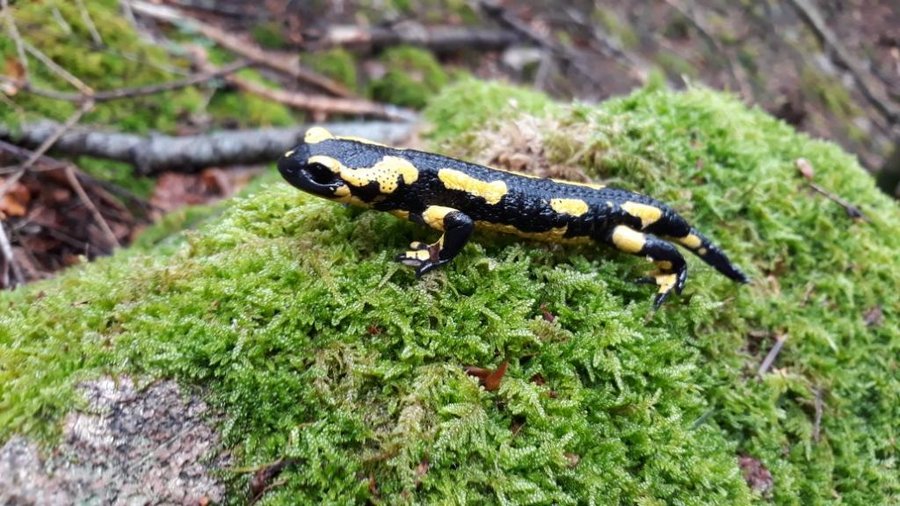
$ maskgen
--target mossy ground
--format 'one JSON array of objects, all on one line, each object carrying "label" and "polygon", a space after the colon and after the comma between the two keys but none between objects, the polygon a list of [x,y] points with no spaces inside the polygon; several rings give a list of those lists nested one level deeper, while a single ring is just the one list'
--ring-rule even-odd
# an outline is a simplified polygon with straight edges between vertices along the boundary
[{"label": "mossy ground", "polygon": [[[480,235],[451,265],[421,280],[390,259],[410,241],[430,233],[390,216],[346,208],[308,197],[277,181],[236,201],[220,220],[188,233],[183,245],[155,254],[132,252],[75,269],[52,281],[0,296],[0,439],[17,432],[52,438],[61,415],[72,407],[75,382],[104,373],[173,378],[209,389],[210,402],[226,416],[222,428],[239,466],[260,465],[288,455],[300,460],[263,499],[268,504],[375,502],[559,504],[746,504],[889,503],[898,501],[897,440],[900,334],[896,325],[900,212],[848,155],[828,143],[814,141],[727,96],[704,90],[641,92],[597,106],[560,106],[537,94],[468,80],[444,92],[429,108],[434,142],[444,152],[477,159],[486,133],[517,116],[533,114],[548,127],[544,142],[549,157],[670,202],[713,238],[754,278],[750,286],[737,286],[694,259],[687,291],[654,314],[648,289],[629,281],[647,270],[645,262],[605,250],[567,249]],[[852,223],[841,208],[806,190],[793,162],[802,156],[814,164],[817,182],[860,205],[872,221]],[[764,497],[748,489],[737,463],[739,454],[758,458],[774,474],[773,492]],[[511,364],[498,392],[487,392],[463,371],[465,366],[495,367],[505,359]],[[758,380],[755,371],[772,342],[750,343],[761,334],[787,334],[789,339],[770,373]],[[225,473],[238,495],[244,493],[247,475]],[[817,391],[823,406],[818,440],[813,437]],[[869,326],[863,315],[879,306],[885,320]]]},{"label": "mossy ground", "polygon": [[[163,47],[143,40],[121,13],[121,4],[116,0],[94,0],[83,3],[100,37],[101,45],[96,43],[76,1],[48,0],[43,2],[14,2],[11,8],[12,17],[24,42],[32,45],[60,66],[96,91],[110,90],[152,85],[179,80],[192,72],[190,60],[167,52]],[[243,127],[252,127],[293,124],[304,117],[285,107],[239,91],[215,89],[215,82],[210,86],[194,86],[148,96],[98,103],[79,124],[121,131],[146,134],[155,132],[174,133],[186,124],[205,123],[204,128],[234,122]],[[47,118],[63,122],[78,109],[78,104],[21,92],[11,97],[0,96],[0,122],[11,125]],[[153,180],[133,176],[130,166],[84,157],[78,160],[79,167],[95,176],[121,185],[142,196],[148,196],[153,185]],[[29,82],[36,87],[76,93],[73,86],[39,59],[29,54]],[[14,41],[5,35],[0,38],[0,60],[16,66],[18,55]],[[217,64],[229,57],[223,52],[211,49],[211,59]],[[242,76],[264,81],[257,71],[244,70]],[[191,35],[179,34],[180,39]]]}]

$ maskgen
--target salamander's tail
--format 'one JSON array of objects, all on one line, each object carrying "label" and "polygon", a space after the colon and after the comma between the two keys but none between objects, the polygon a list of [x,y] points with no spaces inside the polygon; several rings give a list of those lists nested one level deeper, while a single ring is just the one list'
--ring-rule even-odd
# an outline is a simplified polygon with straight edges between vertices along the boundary
[{"label": "salamander's tail", "polygon": [[748,283],[749,279],[741,270],[730,261],[724,252],[707,238],[694,228],[690,228],[689,233],[681,237],[670,237],[673,241],[688,249],[708,264],[727,277],[739,283]]}]

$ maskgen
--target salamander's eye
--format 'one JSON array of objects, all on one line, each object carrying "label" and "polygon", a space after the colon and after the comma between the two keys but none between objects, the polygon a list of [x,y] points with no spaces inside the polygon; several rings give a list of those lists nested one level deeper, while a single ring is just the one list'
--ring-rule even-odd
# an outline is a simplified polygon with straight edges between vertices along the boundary
[{"label": "salamander's eye", "polygon": [[320,184],[327,184],[332,183],[336,180],[336,176],[329,168],[322,164],[318,163],[309,163],[306,168],[312,180]]}]

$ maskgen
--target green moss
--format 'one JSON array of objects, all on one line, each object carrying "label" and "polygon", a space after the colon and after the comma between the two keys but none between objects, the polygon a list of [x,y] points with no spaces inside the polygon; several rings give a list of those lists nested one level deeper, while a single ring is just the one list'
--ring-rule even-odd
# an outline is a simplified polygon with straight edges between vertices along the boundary
[{"label": "green moss", "polygon": [[[288,126],[297,123],[303,116],[295,113],[285,105],[265,99],[253,94],[244,92],[216,92],[210,100],[206,110],[214,118],[221,122],[234,123],[241,128],[249,128],[261,126]],[[237,72],[239,76],[249,81],[265,85],[276,89],[277,85],[264,78],[259,72],[251,69],[247,69]]]},{"label": "green moss", "polygon": [[303,63],[312,69],[341,83],[349,89],[353,90],[357,88],[358,84],[358,80],[355,57],[350,52],[343,48],[334,48],[329,50],[317,53],[305,53],[300,56]]},{"label": "green moss", "polygon": [[[264,498],[267,504],[375,502],[393,503],[686,504],[742,504],[767,501],[748,489],[736,464],[739,454],[757,457],[775,475],[771,500],[779,504],[890,503],[898,497],[896,434],[900,330],[890,323],[900,310],[896,293],[898,236],[892,232],[900,212],[849,156],[830,144],[812,140],[728,96],[704,90],[641,92],[597,106],[561,106],[521,90],[471,81],[448,89],[428,110],[441,146],[456,156],[477,157],[480,136],[461,133],[494,131],[517,115],[537,114],[548,156],[670,201],[717,241],[754,277],[751,286],[737,286],[692,259],[692,278],[684,294],[653,314],[647,289],[629,281],[646,270],[645,262],[607,251],[571,250],[480,236],[451,265],[420,280],[390,259],[412,239],[433,235],[388,215],[345,208],[304,195],[281,183],[235,201],[221,219],[187,235],[183,244],[155,256],[133,251],[73,270],[55,279],[0,297],[0,439],[16,432],[50,436],[73,400],[75,382],[105,372],[171,377],[208,389],[210,402],[226,416],[221,426],[238,466],[252,466],[290,455],[300,460]],[[815,165],[817,181],[861,205],[872,221],[851,223],[841,209],[807,191],[792,164],[801,155]],[[790,336],[771,372],[761,381],[753,375],[771,343],[749,344],[763,332]],[[464,366],[496,367],[504,359],[511,364],[498,392],[487,392],[463,371]],[[877,305],[886,315],[883,324],[867,325],[863,315]],[[818,441],[813,436],[817,391],[823,404]],[[231,484],[242,494],[248,477],[239,475]],[[542,307],[557,317],[545,322]]]},{"label": "green moss", "polygon": [[255,25],[250,32],[254,40],[262,47],[272,49],[282,49],[287,45],[282,31],[282,27],[281,23],[274,21],[268,21]]},{"label": "green moss", "polygon": [[156,178],[135,175],[131,165],[119,162],[88,157],[78,157],[75,161],[80,168],[92,176],[112,183],[144,199],[149,199],[156,184]]},{"label": "green moss", "polygon": [[415,108],[420,108],[424,106],[430,97],[447,84],[448,76],[439,63],[431,53],[425,50],[413,47],[397,47],[386,50],[381,58],[386,70],[384,76],[369,83],[369,92],[373,99],[398,105]]},{"label": "green moss", "polygon": [[[86,84],[97,90],[101,90],[153,84],[181,77],[170,70],[189,71],[187,60],[173,58],[158,47],[144,43],[120,14],[120,4],[114,0],[98,0],[84,3],[105,45],[101,48],[93,48],[94,42],[75,2],[50,1],[44,2],[17,2],[12,10],[14,20],[22,37]],[[123,100],[99,104],[84,118],[87,123],[115,124],[117,129],[138,132],[174,130],[177,118],[197,110],[202,102],[200,93],[194,87],[130,100]],[[34,115],[63,121],[76,110],[75,104],[38,97],[24,92],[12,97],[15,103]],[[29,57],[30,79],[34,85],[73,92],[72,86],[34,57]],[[0,59],[17,59],[15,45],[9,37],[0,39]],[[0,122],[13,123],[27,119],[9,109],[0,114]],[[52,9],[59,9],[59,19],[53,16]]]}]

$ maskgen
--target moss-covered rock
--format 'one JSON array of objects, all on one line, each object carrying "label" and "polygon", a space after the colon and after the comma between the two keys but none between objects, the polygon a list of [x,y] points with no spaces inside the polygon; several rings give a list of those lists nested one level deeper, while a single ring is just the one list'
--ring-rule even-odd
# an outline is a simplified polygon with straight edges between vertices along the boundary
[{"label": "moss-covered rock", "polygon": [[[109,372],[168,377],[207,388],[210,403],[224,414],[222,430],[238,466],[254,467],[284,457],[297,458],[263,499],[268,505],[318,502],[580,504],[743,504],[890,503],[898,498],[896,423],[900,416],[897,362],[900,334],[896,324],[900,212],[849,156],[830,144],[814,141],[727,96],[704,90],[641,92],[597,106],[562,106],[525,91],[468,80],[446,91],[430,108],[436,146],[455,155],[479,159],[488,139],[517,116],[536,126],[545,157],[669,201],[718,242],[754,277],[751,286],[736,286],[695,260],[686,292],[654,314],[647,289],[629,281],[645,271],[645,263],[610,251],[570,250],[480,235],[453,263],[421,280],[390,259],[411,240],[430,233],[390,216],[340,207],[275,183],[236,201],[220,220],[189,234],[182,246],[154,255],[136,251],[75,269],[54,280],[0,296],[0,440],[19,432],[52,440],[60,415],[73,406],[75,382]],[[840,207],[807,190],[793,163],[801,156],[815,166],[817,183],[860,205],[871,221],[852,222]],[[741,456],[757,460],[773,474],[771,491],[753,491],[746,483],[738,463]],[[498,391],[486,391],[463,367],[495,367],[505,360],[510,365]],[[777,334],[788,338],[773,367],[759,379],[755,373]],[[235,473],[232,490],[242,495],[248,476]]]}]

